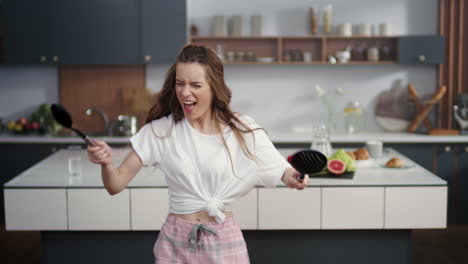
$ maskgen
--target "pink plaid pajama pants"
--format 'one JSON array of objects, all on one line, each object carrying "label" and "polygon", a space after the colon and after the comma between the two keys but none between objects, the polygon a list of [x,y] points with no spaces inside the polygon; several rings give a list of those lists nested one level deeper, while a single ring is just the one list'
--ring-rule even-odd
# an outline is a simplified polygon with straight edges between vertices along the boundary
[{"label": "pink plaid pajama pants", "polygon": [[214,222],[199,224],[177,218],[169,214],[161,229],[154,247],[154,254],[156,259],[155,264],[181,263],[188,264],[246,264],[250,263],[245,241],[241,231],[232,217],[228,218],[221,224]]}]

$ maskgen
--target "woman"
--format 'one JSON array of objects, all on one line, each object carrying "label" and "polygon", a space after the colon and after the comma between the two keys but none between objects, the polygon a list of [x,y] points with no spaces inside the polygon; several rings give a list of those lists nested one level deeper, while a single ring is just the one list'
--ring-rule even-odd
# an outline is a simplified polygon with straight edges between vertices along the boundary
[{"label": "woman", "polygon": [[257,185],[276,186],[282,182],[291,188],[302,189],[306,187],[309,181],[308,175],[302,182],[298,180],[299,173],[290,166],[274,147],[264,131],[252,118],[232,112],[230,108],[231,93],[224,81],[224,72],[222,62],[212,50],[203,46],[187,45],[181,51],[175,64],[169,69],[162,89],[158,95],[156,103],[149,112],[146,124],[131,140],[133,149],[117,169],[112,163],[112,151],[105,142],[96,141],[97,147],[88,146],[90,162],[101,164],[103,183],[111,195],[121,192],[143,166],[158,166],[164,172],[169,191],[170,212],[160,231],[154,249],[156,263],[249,263],[248,254],[242,232],[235,222],[231,210],[231,205]]}]

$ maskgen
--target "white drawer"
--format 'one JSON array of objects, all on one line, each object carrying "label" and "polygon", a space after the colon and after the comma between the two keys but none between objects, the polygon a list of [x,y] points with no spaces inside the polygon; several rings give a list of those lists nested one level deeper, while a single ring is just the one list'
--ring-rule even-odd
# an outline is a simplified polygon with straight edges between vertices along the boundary
[{"label": "white drawer", "polygon": [[128,189],[123,190],[121,193],[111,196],[105,189],[101,188],[95,189],[68,189],[68,216],[69,230],[130,230],[130,224],[129,193]]},{"label": "white drawer", "polygon": [[257,201],[258,192],[258,188],[255,188],[246,195],[236,202],[233,207],[233,211],[234,217],[236,221],[242,229],[247,230],[247,229],[254,230],[258,228],[257,223],[257,207],[258,199]]},{"label": "white drawer", "polygon": [[385,191],[385,228],[390,229],[394,229],[407,228],[411,229],[418,228],[446,228],[447,224],[447,186],[442,186],[440,187],[387,187]]},{"label": "white drawer", "polygon": [[259,196],[259,229],[320,229],[320,217],[321,195],[321,189],[310,187],[299,191],[295,189],[285,188],[272,188],[274,189],[262,188],[258,188]]},{"label": "white drawer", "polygon": [[328,187],[322,189],[322,229],[379,229],[383,228],[384,210],[384,187]]},{"label": "white drawer", "polygon": [[4,189],[5,215],[5,220],[6,230],[67,230],[66,194],[66,189]]},{"label": "white drawer", "polygon": [[130,188],[131,212],[131,226],[132,230],[160,230],[169,212],[169,197],[167,188]]}]

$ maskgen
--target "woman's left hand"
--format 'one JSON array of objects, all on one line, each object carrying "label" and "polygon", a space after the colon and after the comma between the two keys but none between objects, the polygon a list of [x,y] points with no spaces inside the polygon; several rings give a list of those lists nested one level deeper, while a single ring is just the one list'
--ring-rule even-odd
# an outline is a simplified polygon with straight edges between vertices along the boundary
[{"label": "woman's left hand", "polygon": [[305,188],[309,183],[309,175],[307,174],[304,175],[304,179],[300,180],[299,177],[302,175],[298,171],[293,168],[287,168],[284,173],[282,179],[281,177],[282,182],[286,184],[289,188],[296,188],[297,190],[301,190]]}]

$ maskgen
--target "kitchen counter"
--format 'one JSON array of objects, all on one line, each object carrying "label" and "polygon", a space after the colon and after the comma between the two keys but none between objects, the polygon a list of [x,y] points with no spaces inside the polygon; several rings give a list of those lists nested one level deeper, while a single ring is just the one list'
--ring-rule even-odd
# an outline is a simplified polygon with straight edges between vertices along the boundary
[{"label": "kitchen counter", "polygon": [[[468,135],[462,135],[432,136],[424,134],[400,133],[374,132],[362,132],[364,133],[352,134],[347,134],[341,133],[331,134],[330,138],[332,143],[363,143],[369,140],[380,140],[386,143],[468,143]],[[83,143],[82,139],[78,137],[56,137],[48,135],[44,136],[30,135],[18,135],[2,134],[0,137],[0,143]],[[312,135],[306,130],[302,130],[294,132],[268,130],[268,133],[272,141],[276,143],[307,143],[312,141]],[[128,137],[97,137],[97,139],[106,141],[107,143],[120,144],[125,144],[130,142]]]},{"label": "kitchen counter", "polygon": [[[387,149],[384,157],[378,161],[371,161],[363,165],[359,165],[353,179],[312,178],[310,182],[310,186],[348,186],[352,187],[359,186],[446,186],[447,182],[434,175],[399,153],[392,149]],[[81,151],[79,155],[81,159],[82,171],[82,176],[78,177],[74,177],[68,176],[68,159],[72,154],[71,150],[63,149],[53,154],[49,157],[22,173],[5,184],[5,188],[104,188],[100,175],[100,166],[94,164],[89,161],[85,150]],[[155,168],[144,167],[129,184],[129,187],[143,187],[168,188],[161,169]],[[382,165],[391,157],[399,157],[404,160],[406,164],[411,164],[415,166],[407,169],[394,169],[382,168]],[[114,164],[118,166],[130,149],[128,148],[114,148]],[[279,149],[280,153],[285,157],[295,152],[297,149]]]}]

